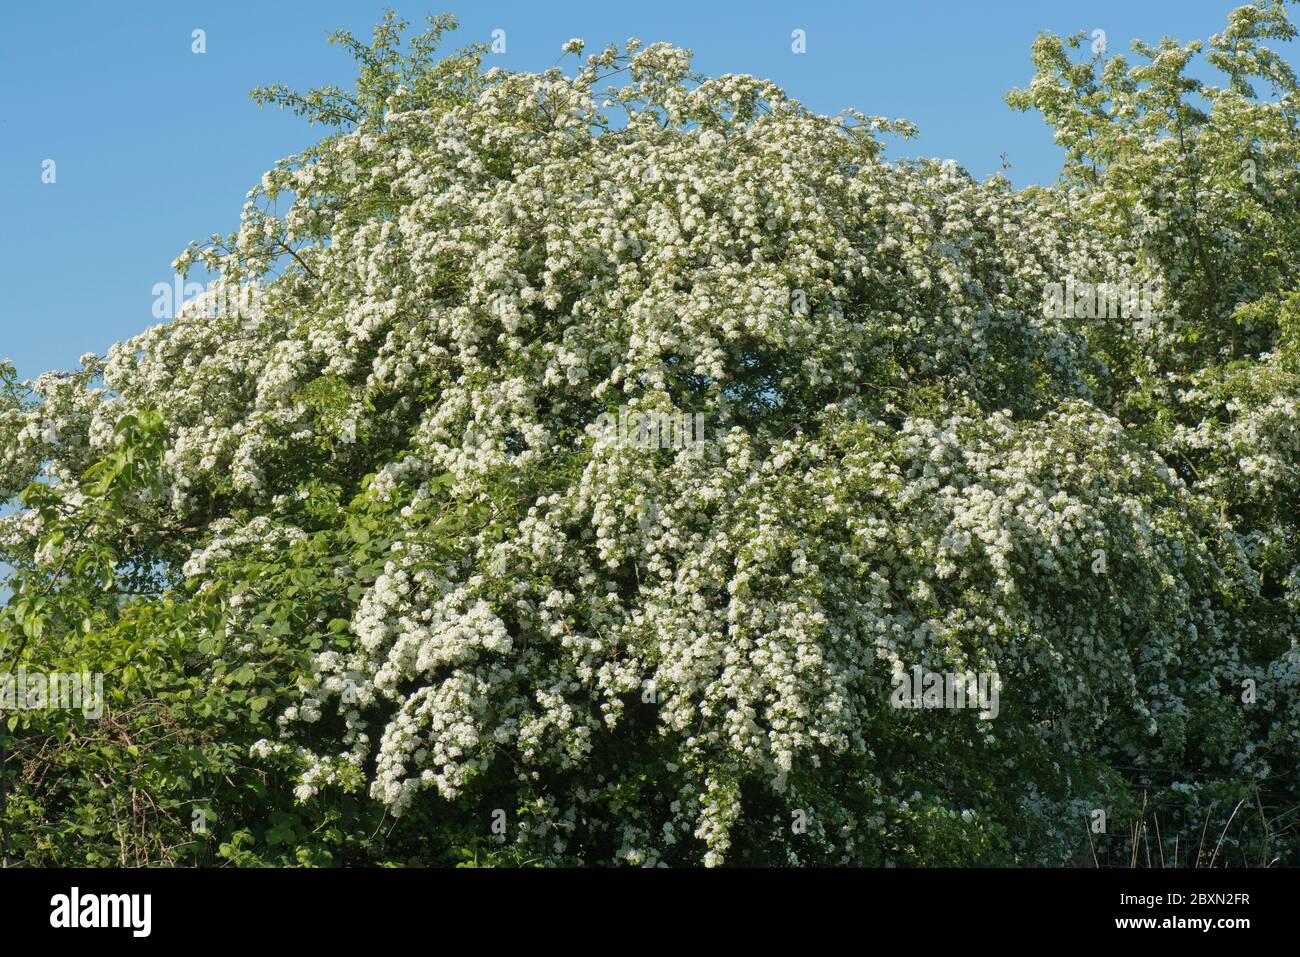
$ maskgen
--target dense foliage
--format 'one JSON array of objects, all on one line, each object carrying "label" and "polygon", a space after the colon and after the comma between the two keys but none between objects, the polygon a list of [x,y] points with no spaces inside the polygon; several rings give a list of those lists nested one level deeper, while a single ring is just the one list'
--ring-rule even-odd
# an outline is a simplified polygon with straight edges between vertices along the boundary
[{"label": "dense foliage", "polygon": [[[912,133],[906,122],[813,115],[769,81],[695,75],[687,50],[632,41],[538,75],[484,69],[482,48],[436,58],[449,17],[403,46],[403,24],[389,16],[368,45],[338,33],[361,67],[355,90],[255,91],[329,131],[251,190],[237,233],[193,245],[176,264],[218,276],[178,317],[68,371],[25,382],[0,365],[0,557],[8,568],[0,640],[6,670],[104,673],[103,717],[50,708],[7,711],[7,854],[28,864],[722,863],[819,864],[1300,863],[1300,95],[1294,74],[1264,42],[1293,36],[1282,2],[1259,0],[1206,43],[1133,44],[1133,57],[1077,54],[1083,38],[1038,37],[1034,79],[1008,102],[1043,114],[1067,156],[1059,186],[1021,190],[931,160],[886,161],[880,136]],[[912,668],[999,675],[999,713],[891,708],[892,676]],[[1085,282],[1140,288],[1151,308],[1140,320],[1051,307],[1050,286]],[[703,442],[645,446],[606,424],[628,414],[703,415]]]}]

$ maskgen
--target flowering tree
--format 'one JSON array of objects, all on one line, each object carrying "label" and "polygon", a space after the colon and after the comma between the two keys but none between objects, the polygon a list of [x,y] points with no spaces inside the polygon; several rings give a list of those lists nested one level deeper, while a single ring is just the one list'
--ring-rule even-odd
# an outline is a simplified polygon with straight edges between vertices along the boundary
[{"label": "flowering tree", "polygon": [[[1034,81],[1009,102],[1044,114],[1067,154],[1061,186],[1018,191],[930,160],[886,162],[879,136],[913,132],[903,121],[812,114],[769,81],[693,73],[689,51],[632,40],[541,74],[482,70],[482,47],[436,59],[448,16],[402,46],[403,23],[387,16],[369,46],[338,33],[360,65],[356,90],[255,91],[330,131],[318,144],[273,168],[250,194],[237,233],[190,246],[176,268],[206,267],[218,279],[173,321],[30,384],[0,366],[0,497],[14,502],[0,539],[11,594],[0,620],[6,666],[105,673],[105,716],[15,712],[6,838],[26,861],[717,863],[1079,863],[1129,851],[1121,832],[1152,818],[1185,844],[1246,801],[1219,853],[1236,864],[1298,859],[1300,838],[1282,814],[1300,802],[1300,528],[1300,214],[1296,78],[1261,41],[1294,35],[1279,1],[1239,8],[1210,44],[1133,46],[1144,61],[1071,59],[1080,38],[1039,37]],[[911,673],[995,675],[997,709],[898,707],[898,681]],[[1048,306],[1049,285],[1130,283],[1149,299],[1144,320]],[[1187,66],[1198,53],[1228,78],[1223,89],[1191,80]],[[680,443],[656,423],[703,423]]]}]

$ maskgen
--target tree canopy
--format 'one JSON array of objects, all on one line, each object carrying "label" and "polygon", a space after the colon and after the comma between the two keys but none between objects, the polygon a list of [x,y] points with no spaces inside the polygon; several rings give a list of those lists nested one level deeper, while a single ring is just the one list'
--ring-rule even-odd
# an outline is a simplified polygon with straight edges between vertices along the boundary
[{"label": "tree canopy", "polygon": [[[1300,863],[1300,96],[1295,75],[1265,43],[1295,36],[1283,2],[1258,0],[1206,42],[1133,43],[1132,57],[1079,54],[1083,38],[1041,34],[1031,50],[1035,76],[1007,102],[1043,114],[1066,156],[1058,185],[1021,189],[933,160],[887,160],[881,137],[914,132],[903,120],[814,114],[770,81],[696,73],[688,50],[630,40],[536,74],[485,68],[484,47],[436,53],[455,20],[437,16],[415,37],[390,13],[368,43],[336,34],[359,64],[355,90],[257,89],[254,99],[296,111],[326,133],[251,189],[236,232],[191,245],[174,264],[217,276],[174,320],[31,383],[0,367],[0,569],[6,567],[0,645],[5,673],[103,673],[103,716],[51,709],[7,710],[6,855],[29,864],[1087,864],[1128,860],[1136,826],[1149,853],[1193,855],[1207,824],[1217,864]],[[891,707],[894,680],[910,670],[998,675],[999,713]],[[692,443],[627,441],[627,419],[704,424]]]}]

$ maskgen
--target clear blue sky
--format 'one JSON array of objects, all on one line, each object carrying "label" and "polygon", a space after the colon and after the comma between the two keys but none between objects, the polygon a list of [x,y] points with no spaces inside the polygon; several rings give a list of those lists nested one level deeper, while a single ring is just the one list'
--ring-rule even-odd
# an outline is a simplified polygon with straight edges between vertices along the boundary
[{"label": "clear blue sky", "polygon": [[[278,81],[297,88],[351,80],[350,58],[324,40],[338,26],[367,37],[385,4],[363,0],[53,2],[38,1],[0,7],[0,358],[11,357],[24,375],[73,366],[84,352],[98,352],[152,324],[153,284],[171,280],[170,262],[190,240],[234,229],[247,190],[270,165],[313,141],[316,134],[300,119],[252,104],[249,88]],[[490,59],[510,69],[541,69],[553,65],[565,39],[581,36],[593,48],[631,36],[692,47],[704,72],[745,72],[773,79],[813,109],[834,114],[844,107],[915,121],[922,137],[903,146],[908,154],[954,158],[980,177],[996,171],[1006,151],[1015,185],[1054,180],[1059,156],[1038,116],[1012,113],[1001,101],[1005,91],[1030,79],[1029,46],[1038,31],[1106,30],[1112,49],[1126,50],[1130,38],[1205,37],[1221,28],[1233,0],[881,0],[786,2],[735,0],[520,0],[513,2],[425,0],[429,5],[397,1],[390,4],[413,24],[429,13],[452,11],[462,22],[450,45],[488,41],[494,28],[506,30],[507,53]],[[807,53],[792,54],[789,37],[795,27],[807,31]],[[191,53],[191,31],[206,30],[207,53]],[[57,183],[41,183],[42,161],[57,161]]]}]

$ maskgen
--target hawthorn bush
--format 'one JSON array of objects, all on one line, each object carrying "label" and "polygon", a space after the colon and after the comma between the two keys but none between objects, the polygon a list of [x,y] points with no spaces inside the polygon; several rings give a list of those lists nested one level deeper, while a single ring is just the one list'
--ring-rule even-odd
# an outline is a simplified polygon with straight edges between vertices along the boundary
[{"label": "hawthorn bush", "polygon": [[[217,278],[175,318],[68,371],[25,382],[0,365],[0,553],[8,569],[0,638],[6,670],[103,673],[104,716],[34,708],[6,714],[5,855],[24,864],[1160,864],[1294,864],[1300,861],[1300,143],[1296,76],[1264,42],[1294,36],[1283,3],[1259,0],[1207,42],[1133,44],[1134,57],[1078,57],[1081,38],[1038,37],[1033,81],[1008,102],[1043,114],[1067,157],[1058,186],[1018,190],[931,160],[886,161],[880,136],[914,132],[904,121],[813,114],[769,81],[696,75],[686,50],[631,41],[540,74],[483,70],[481,46],[438,58],[450,16],[404,43],[405,24],[389,14],[369,45],[337,33],[360,67],[355,90],[262,88],[253,94],[326,128],[322,141],[274,167],[250,193],[237,232],[192,245],[175,263]],[[999,713],[891,708],[893,676],[913,668],[999,675]],[[1052,307],[1051,289],[1069,283],[1129,283],[1147,298],[1141,320]],[[696,442],[646,445],[608,424],[650,414],[704,423]]]}]

